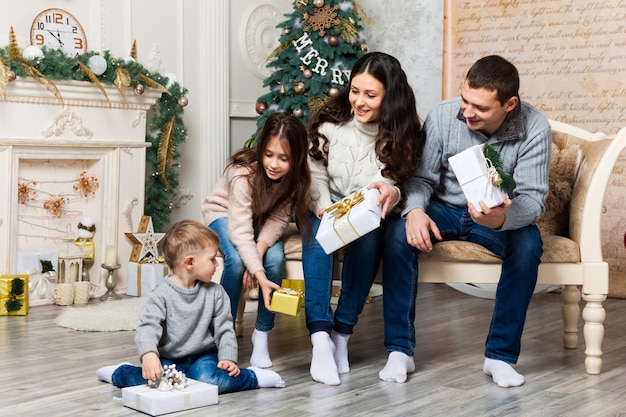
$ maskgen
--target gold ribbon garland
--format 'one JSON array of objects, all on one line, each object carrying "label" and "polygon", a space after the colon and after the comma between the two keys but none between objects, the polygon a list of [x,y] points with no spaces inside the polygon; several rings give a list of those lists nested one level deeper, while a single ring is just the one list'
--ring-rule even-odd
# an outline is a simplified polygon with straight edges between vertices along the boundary
[{"label": "gold ribbon garland", "polygon": [[171,168],[173,161],[173,150],[172,140],[176,124],[176,116],[172,116],[166,124],[160,135],[159,145],[157,153],[158,161],[158,172],[159,176],[167,188],[168,189],[172,189],[172,187],[167,176],[167,171]]}]

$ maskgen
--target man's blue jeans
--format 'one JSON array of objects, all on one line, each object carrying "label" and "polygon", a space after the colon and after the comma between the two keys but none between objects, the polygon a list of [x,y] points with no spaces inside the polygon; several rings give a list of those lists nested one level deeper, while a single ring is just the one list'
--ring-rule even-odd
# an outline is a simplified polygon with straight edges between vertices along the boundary
[{"label": "man's blue jeans", "polygon": [[[224,260],[224,270],[220,282],[223,287],[230,298],[233,321],[236,317],[243,284],[243,275],[246,268],[237,250],[229,236],[228,227],[228,220],[226,216],[215,220],[207,226],[216,232],[220,240],[220,247]],[[264,256],[263,261],[266,274],[269,280],[280,286],[282,282],[284,263],[283,241],[279,240],[267,250]],[[267,310],[264,305],[262,292],[259,290],[259,297],[257,317],[255,325],[255,329],[262,331],[270,331],[274,326],[274,322],[275,314]]]},{"label": "man's blue jeans", "polygon": [[363,308],[378,269],[382,248],[382,228],[377,229],[363,236],[346,246],[345,250],[342,273],[342,287],[336,310],[334,315],[330,305],[332,285],[333,265],[333,255],[327,255],[315,238],[320,222],[318,217],[309,211],[309,218],[311,225],[310,235],[303,234],[302,258],[305,286],[305,305],[306,323],[310,334],[320,331],[331,333],[332,329],[345,334],[352,334],[354,327]]},{"label": "man's blue jeans", "polygon": [[[457,240],[473,242],[482,245],[503,259],[502,270],[496,293],[495,306],[486,342],[485,356],[512,364],[516,363],[520,354],[521,338],[526,317],[526,313],[536,284],[538,269],[543,251],[541,238],[537,226],[531,225],[515,230],[497,231],[475,224],[466,209],[461,209],[433,200],[425,211],[437,225],[444,240]],[[392,250],[386,250],[383,259],[384,276],[396,276],[401,288],[385,288],[383,293],[385,332],[385,345],[388,351],[395,350],[403,350],[406,346],[397,347],[405,340],[414,340],[413,320],[415,313],[415,304],[404,304],[401,292],[403,287],[408,292],[417,285],[418,273],[418,256],[420,252],[406,243],[405,219],[395,218],[388,225],[389,230],[386,235],[385,248],[396,248]],[[433,243],[437,241],[431,236]]]},{"label": "man's blue jeans", "polygon": [[[180,358],[174,361],[165,358],[161,358],[161,362],[163,366],[175,364],[177,370],[183,372],[187,378],[210,384],[217,385],[219,394],[234,392],[258,388],[258,381],[255,373],[248,369],[240,369],[240,375],[236,377],[229,376],[228,372],[217,367],[218,359],[215,353],[204,354],[185,358]],[[142,377],[142,368],[131,365],[122,365],[115,370],[112,376],[112,384],[120,388],[146,384],[149,382]]]}]

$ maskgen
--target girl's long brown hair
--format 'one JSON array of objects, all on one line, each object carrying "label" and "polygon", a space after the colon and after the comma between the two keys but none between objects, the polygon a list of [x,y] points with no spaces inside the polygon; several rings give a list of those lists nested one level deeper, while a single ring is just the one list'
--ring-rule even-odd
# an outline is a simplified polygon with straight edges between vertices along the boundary
[{"label": "girl's long brown hair", "polygon": [[[307,150],[308,146],[306,128],[295,116],[280,112],[275,112],[269,116],[257,138],[257,142],[254,147],[242,150],[232,155],[228,162],[227,168],[234,165],[250,168],[248,178],[252,191],[253,214],[256,222],[256,226],[260,226],[267,215],[287,201],[291,201],[292,210],[300,222],[304,222],[305,227],[309,227],[308,218],[306,214],[308,205],[311,177],[307,161]],[[274,201],[268,200],[270,194],[268,191],[274,182],[267,176],[263,168],[263,155],[271,139],[277,137],[290,157],[290,168],[288,173],[280,180],[278,198]],[[264,207],[270,208],[264,212]]]}]

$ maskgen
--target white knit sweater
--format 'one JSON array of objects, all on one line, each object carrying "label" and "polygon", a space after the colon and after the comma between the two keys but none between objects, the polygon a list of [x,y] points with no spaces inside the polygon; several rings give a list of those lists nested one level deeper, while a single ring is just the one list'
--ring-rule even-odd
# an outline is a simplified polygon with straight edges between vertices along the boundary
[{"label": "white knit sweater", "polygon": [[384,166],[378,159],[375,153],[375,138],[378,131],[378,123],[363,124],[353,119],[343,124],[324,123],[318,131],[323,134],[329,139],[328,158],[328,166],[324,166],[323,160],[316,161],[309,157],[309,164],[312,175],[310,210],[316,214],[320,208],[326,208],[335,202],[361,188],[366,186],[375,181],[383,181],[393,185],[395,181],[382,177],[381,170]]}]

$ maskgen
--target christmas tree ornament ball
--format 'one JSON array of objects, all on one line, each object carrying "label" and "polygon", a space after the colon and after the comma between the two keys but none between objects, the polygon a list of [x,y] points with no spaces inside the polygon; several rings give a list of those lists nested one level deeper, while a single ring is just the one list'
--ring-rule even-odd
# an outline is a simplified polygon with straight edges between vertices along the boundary
[{"label": "christmas tree ornament ball", "polygon": [[340,41],[339,37],[335,35],[331,35],[328,37],[328,41],[329,45],[334,46],[338,45]]},{"label": "christmas tree ornament ball", "polygon": [[255,108],[256,112],[260,115],[261,114],[267,109],[267,103],[263,102],[257,102]]}]

